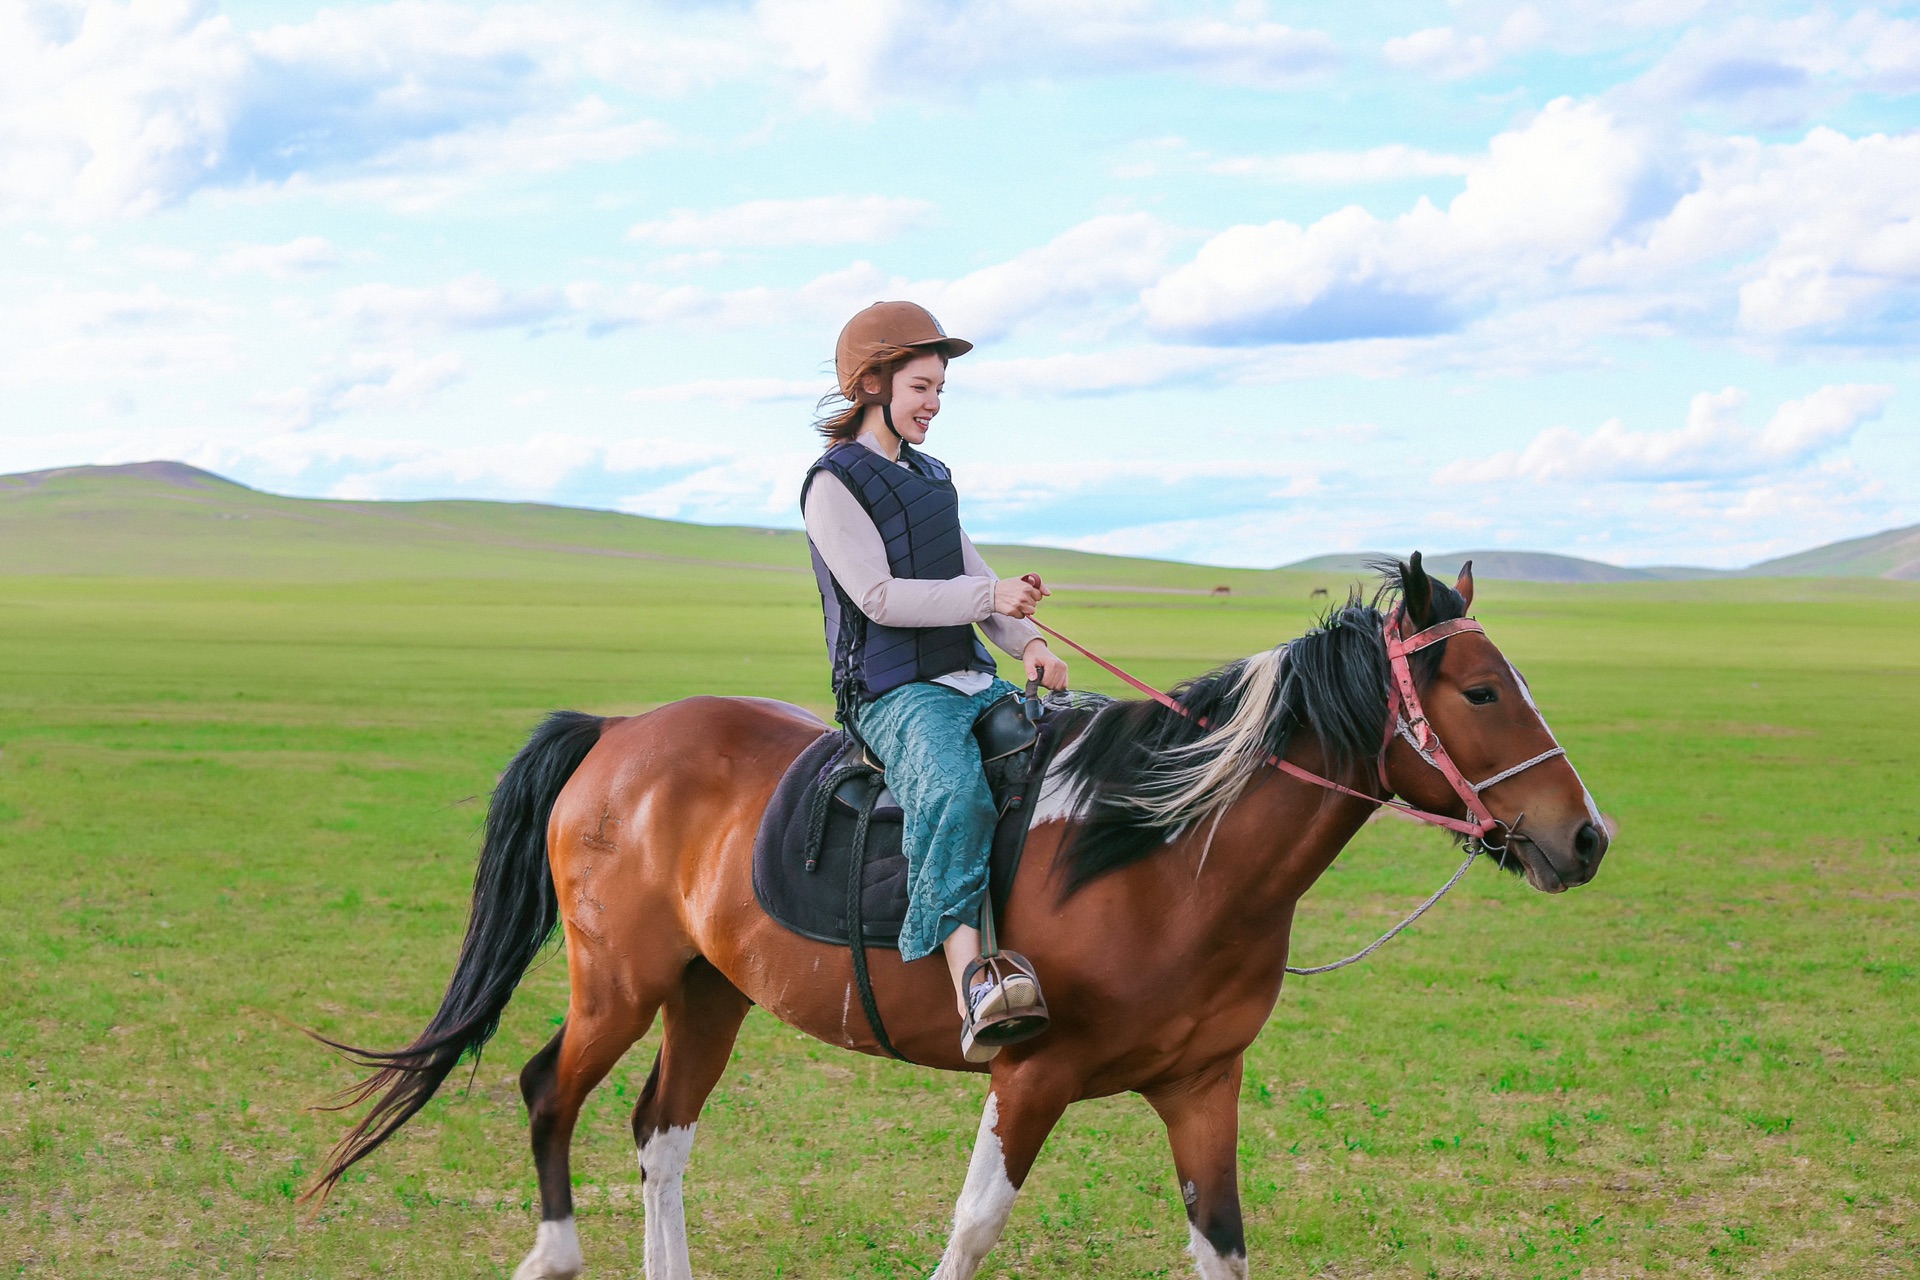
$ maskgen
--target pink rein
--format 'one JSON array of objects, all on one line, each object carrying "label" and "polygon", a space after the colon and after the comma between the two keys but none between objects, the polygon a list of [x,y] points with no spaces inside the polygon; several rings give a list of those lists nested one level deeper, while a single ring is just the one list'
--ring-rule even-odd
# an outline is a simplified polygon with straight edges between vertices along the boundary
[{"label": "pink rein", "polygon": [[[1410,655],[1458,634],[1485,632],[1475,620],[1464,618],[1442,622],[1403,639],[1397,634],[1405,611],[1398,608],[1382,626],[1392,677],[1389,687],[1386,735],[1376,761],[1382,785],[1391,794],[1386,775],[1387,750],[1396,734],[1405,738],[1424,761],[1441,773],[1471,815],[1471,821],[1431,812],[1397,799],[1364,793],[1269,754],[1264,763],[1298,780],[1372,803],[1388,805],[1415,819],[1478,840],[1485,848],[1485,837],[1507,826],[1490,813],[1479,792],[1564,752],[1557,746],[1478,784],[1469,782],[1453,761],[1426,718],[1410,668]],[[1064,643],[1134,689],[1204,728],[1209,723],[1168,695],[1141,680],[1036,618],[1029,618],[1042,632]],[[1039,575],[1027,574],[1023,579],[1044,591]]]}]

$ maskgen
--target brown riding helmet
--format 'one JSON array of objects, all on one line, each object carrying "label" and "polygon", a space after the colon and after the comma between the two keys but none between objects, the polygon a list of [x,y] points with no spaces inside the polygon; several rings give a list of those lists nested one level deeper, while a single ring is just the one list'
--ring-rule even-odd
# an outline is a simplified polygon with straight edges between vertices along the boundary
[{"label": "brown riding helmet", "polygon": [[882,387],[878,393],[870,393],[858,384],[862,367],[874,353],[891,347],[935,351],[951,359],[972,350],[972,342],[948,336],[934,317],[925,308],[908,301],[877,302],[855,315],[843,328],[836,344],[836,371],[841,393],[847,400],[860,404],[887,404],[891,399],[891,371],[881,372]]}]

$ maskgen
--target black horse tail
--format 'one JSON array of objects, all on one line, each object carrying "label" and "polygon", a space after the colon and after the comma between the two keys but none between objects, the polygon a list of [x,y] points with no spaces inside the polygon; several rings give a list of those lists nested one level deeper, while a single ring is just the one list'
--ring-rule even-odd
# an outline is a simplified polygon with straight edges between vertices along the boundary
[{"label": "black horse tail", "polygon": [[473,890],[470,917],[459,958],[437,1013],[412,1043],[396,1051],[364,1050],[316,1036],[374,1074],[335,1097],[326,1109],[345,1111],[378,1096],[370,1110],[332,1150],[326,1168],[301,1197],[324,1199],[348,1169],[376,1149],[425,1106],[464,1054],[477,1055],[494,1033],[520,979],[558,925],[558,907],[548,859],[547,832],[552,808],[562,789],[601,736],[604,719],[578,712],[557,710],[544,720],[504,771],[492,795]]}]

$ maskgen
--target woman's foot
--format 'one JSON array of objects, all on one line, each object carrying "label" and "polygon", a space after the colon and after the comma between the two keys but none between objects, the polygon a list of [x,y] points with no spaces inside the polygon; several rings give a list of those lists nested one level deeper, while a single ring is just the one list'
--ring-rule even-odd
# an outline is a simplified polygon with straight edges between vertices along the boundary
[{"label": "woman's foot", "polygon": [[990,980],[976,983],[970,992],[969,1015],[974,1021],[986,1021],[1011,1011],[1029,1009],[1038,1002],[1038,988],[1031,978],[1022,973],[1014,972],[997,983]]},{"label": "woman's foot", "polygon": [[968,998],[963,1016],[962,1050],[967,1062],[989,1062],[1002,1046],[1028,1040],[1044,1032],[1049,1024],[1049,1014],[1030,964],[1015,953],[1003,952],[990,959],[976,960],[969,968]]},{"label": "woman's foot", "polygon": [[1002,1046],[978,1041],[976,1035],[982,1010],[991,1002],[999,998],[996,984],[982,983],[972,987],[967,1007],[963,1015],[961,1043],[963,1058],[970,1063],[983,1063],[993,1060]]}]

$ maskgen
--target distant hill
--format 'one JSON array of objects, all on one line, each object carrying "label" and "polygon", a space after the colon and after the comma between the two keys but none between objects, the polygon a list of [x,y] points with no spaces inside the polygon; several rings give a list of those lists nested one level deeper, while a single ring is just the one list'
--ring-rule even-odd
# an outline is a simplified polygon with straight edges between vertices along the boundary
[{"label": "distant hill", "polygon": [[1903,580],[1920,580],[1920,524],[1829,544],[1757,564],[1742,572],[1754,576],[1818,576],[1851,577],[1869,576]]},{"label": "distant hill", "polygon": [[[1554,553],[1502,550],[1474,550],[1423,555],[1423,563],[1433,572],[1455,577],[1463,563],[1472,561],[1477,578],[1566,583],[1598,583],[1698,579],[1728,576],[1724,571],[1680,566],[1624,567]],[[1368,561],[1391,558],[1387,553],[1356,553],[1315,557],[1283,566],[1287,570],[1350,574],[1365,573]]]},{"label": "distant hill", "polygon": [[[618,579],[620,561],[648,561],[664,569],[683,565],[691,578],[714,564],[794,576],[812,591],[805,535],[793,530],[701,525],[547,504],[460,500],[392,502],[296,498],[264,493],[180,462],[149,462],[118,466],[76,467],[0,476],[0,574],[265,578],[287,581],[549,576],[581,581]],[[982,553],[1007,572],[1037,571],[1052,584],[1204,594],[1222,585],[1239,594],[1305,590],[1296,576],[1041,548],[985,546]]]},{"label": "distant hill", "polygon": [[[547,504],[465,500],[389,502],[296,498],[266,493],[180,462],[156,461],[116,466],[63,468],[0,476],[0,573],[143,577],[162,576],[333,580],[554,575],[567,580],[619,578],[621,560],[642,560],[697,576],[700,567],[718,565],[802,576],[810,574],[805,538],[796,531],[734,526],[707,526]],[[1451,575],[1469,558],[1480,578],[1562,583],[1614,583],[1752,576],[1920,577],[1920,525],[1836,543],[1732,572],[1686,567],[1624,567],[1558,554],[1504,550],[1449,552],[1425,557],[1434,571]],[[1367,576],[1368,553],[1321,556],[1271,570],[1236,569],[1027,546],[985,546],[982,552],[1004,572],[1038,571],[1053,585],[1181,593],[1289,594]]]}]

